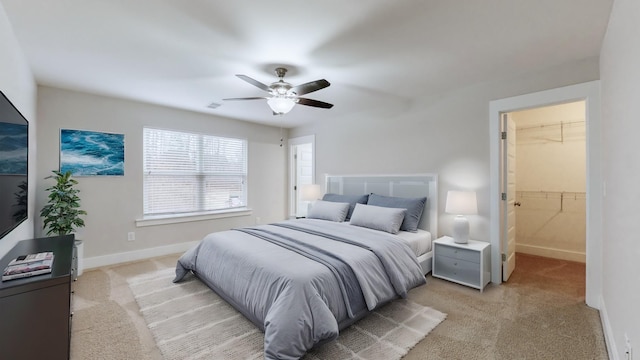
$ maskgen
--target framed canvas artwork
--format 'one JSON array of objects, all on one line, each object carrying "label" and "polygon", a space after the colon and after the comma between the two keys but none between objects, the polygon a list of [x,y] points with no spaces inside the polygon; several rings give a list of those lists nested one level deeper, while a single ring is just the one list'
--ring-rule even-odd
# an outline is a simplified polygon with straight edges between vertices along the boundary
[{"label": "framed canvas artwork", "polygon": [[60,172],[71,171],[74,176],[124,176],[124,134],[119,134],[80,130],[61,129],[60,134]]}]

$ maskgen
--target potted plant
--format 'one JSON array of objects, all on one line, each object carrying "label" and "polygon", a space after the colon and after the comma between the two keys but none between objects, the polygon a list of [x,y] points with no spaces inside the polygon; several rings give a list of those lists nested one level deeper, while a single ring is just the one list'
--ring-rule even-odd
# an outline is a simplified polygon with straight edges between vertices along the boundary
[{"label": "potted plant", "polygon": [[48,202],[42,209],[40,213],[44,220],[43,229],[48,228],[47,235],[55,234],[58,235],[64,235],[72,233],[77,228],[85,227],[84,221],[79,215],[87,215],[86,211],[80,209],[80,199],[78,195],[79,190],[73,187],[79,183],[71,177],[70,170],[64,173],[53,170],[54,175],[47,176],[45,179],[53,178],[57,182],[53,185],[45,190],[49,192]]}]

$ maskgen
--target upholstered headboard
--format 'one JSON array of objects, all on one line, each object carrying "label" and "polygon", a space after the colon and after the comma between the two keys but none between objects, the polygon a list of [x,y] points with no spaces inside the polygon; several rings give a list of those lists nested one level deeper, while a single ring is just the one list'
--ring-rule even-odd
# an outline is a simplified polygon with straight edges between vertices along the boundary
[{"label": "upholstered headboard", "polygon": [[347,195],[358,195],[374,193],[387,196],[408,197],[420,197],[427,196],[427,201],[418,228],[429,231],[434,239],[438,237],[437,227],[438,223],[438,183],[437,174],[417,174],[415,175],[326,175],[325,180],[325,193],[333,193]]}]

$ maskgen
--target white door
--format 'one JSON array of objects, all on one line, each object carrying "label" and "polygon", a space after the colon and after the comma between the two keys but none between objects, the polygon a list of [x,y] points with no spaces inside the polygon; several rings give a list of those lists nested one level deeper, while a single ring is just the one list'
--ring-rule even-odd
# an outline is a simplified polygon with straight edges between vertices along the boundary
[{"label": "white door", "polygon": [[503,200],[501,205],[502,209],[502,237],[503,281],[507,281],[514,269],[516,264],[515,252],[516,248],[516,217],[515,204],[516,182],[516,134],[515,123],[508,113],[502,113],[503,125],[503,138],[502,142],[503,158],[503,164],[502,187]]},{"label": "white door", "polygon": [[315,180],[315,162],[314,158],[315,140],[315,136],[312,135],[288,139],[289,147],[289,181],[290,185],[289,194],[289,217],[301,217],[306,216],[307,208],[308,203],[300,201],[300,186],[306,184],[313,184]]},{"label": "white door", "polygon": [[306,217],[307,214],[308,204],[300,199],[300,189],[302,185],[310,184],[314,184],[313,173],[313,158],[312,143],[308,143],[304,144],[296,145],[296,182],[295,186],[296,200],[296,217]]}]

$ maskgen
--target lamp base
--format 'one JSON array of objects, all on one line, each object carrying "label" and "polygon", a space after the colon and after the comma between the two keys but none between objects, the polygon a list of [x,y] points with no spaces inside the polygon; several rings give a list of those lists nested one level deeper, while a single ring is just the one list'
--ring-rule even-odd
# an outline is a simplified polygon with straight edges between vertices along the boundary
[{"label": "lamp base", "polygon": [[307,203],[307,207],[306,212],[304,217],[308,217],[309,214],[313,206],[313,202],[311,201],[306,201]]},{"label": "lamp base", "polygon": [[469,237],[469,223],[466,217],[461,215],[457,215],[454,219],[453,234],[453,239],[455,243],[465,244],[468,243]]}]

